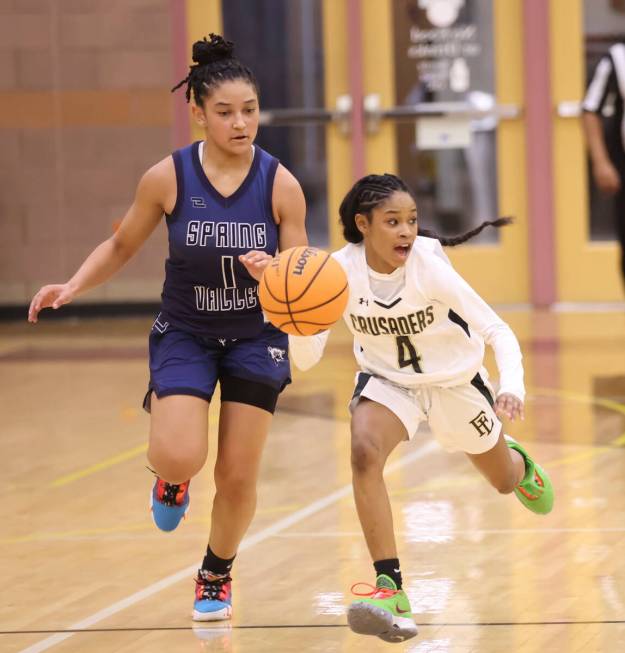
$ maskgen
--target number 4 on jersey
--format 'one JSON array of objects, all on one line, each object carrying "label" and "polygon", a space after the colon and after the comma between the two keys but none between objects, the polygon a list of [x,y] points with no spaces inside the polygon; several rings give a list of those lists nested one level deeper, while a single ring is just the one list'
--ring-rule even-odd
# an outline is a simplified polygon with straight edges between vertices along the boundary
[{"label": "number 4 on jersey", "polygon": [[408,336],[397,336],[396,341],[398,353],[398,365],[400,369],[412,365],[415,372],[420,373],[422,372],[420,365],[420,358],[413,344]]}]

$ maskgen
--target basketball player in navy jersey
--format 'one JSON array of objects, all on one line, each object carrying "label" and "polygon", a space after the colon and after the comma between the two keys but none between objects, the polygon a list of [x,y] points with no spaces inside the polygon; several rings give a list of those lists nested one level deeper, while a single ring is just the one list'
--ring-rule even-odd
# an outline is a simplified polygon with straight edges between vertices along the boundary
[{"label": "basketball player in navy jersey", "polygon": [[68,283],[43,286],[30,302],[29,321],[36,322],[39,311],[47,307],[57,308],[112,277],[133,255],[165,216],[169,237],[169,250],[160,311],[154,322],[149,340],[150,380],[143,406],[151,413],[148,459],[157,477],[151,495],[153,519],[164,532],[174,530],[189,507],[189,480],[203,468],[208,452],[208,406],[218,381],[221,393],[217,459],[214,472],[216,488],[207,550],[197,577],[194,619],[204,621],[227,619],[231,614],[231,568],[239,545],[253,517],[256,505],[256,485],[261,455],[279,393],[290,381],[287,336],[264,321],[256,290],[262,271],[275,251],[307,244],[305,229],[305,201],[299,182],[273,157],[254,144],[259,122],[258,85],[251,71],[233,57],[233,44],[214,34],[194,44],[189,75],[172,90],[186,84],[187,102],[193,94],[192,114],[205,132],[205,139],[173,153],[148,170],[140,180],[133,203],[114,236],[97,246]]}]

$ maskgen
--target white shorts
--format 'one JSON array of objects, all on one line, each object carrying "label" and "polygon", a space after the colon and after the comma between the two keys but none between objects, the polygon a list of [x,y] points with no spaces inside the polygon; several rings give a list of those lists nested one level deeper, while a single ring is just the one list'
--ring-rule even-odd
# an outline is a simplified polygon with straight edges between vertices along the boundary
[{"label": "white shorts", "polygon": [[356,387],[350,405],[350,411],[354,409],[362,396],[386,407],[400,419],[407,431],[408,439],[412,439],[420,424],[425,421],[442,447],[449,452],[460,451],[472,454],[484,453],[494,447],[498,440],[502,425],[493,409],[494,394],[489,384],[486,370],[482,369],[469,383],[447,388],[428,386],[409,388],[397,385],[383,378],[364,372],[356,373]]}]

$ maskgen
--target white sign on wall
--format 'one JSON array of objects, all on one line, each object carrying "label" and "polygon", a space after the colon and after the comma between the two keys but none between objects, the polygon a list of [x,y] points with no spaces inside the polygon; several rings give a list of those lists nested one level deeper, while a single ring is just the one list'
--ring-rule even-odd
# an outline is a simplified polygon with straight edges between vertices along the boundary
[{"label": "white sign on wall", "polygon": [[419,118],[416,122],[416,142],[418,150],[432,150],[466,148],[471,144],[472,133],[470,120],[468,118],[452,116],[444,117],[425,117]]}]

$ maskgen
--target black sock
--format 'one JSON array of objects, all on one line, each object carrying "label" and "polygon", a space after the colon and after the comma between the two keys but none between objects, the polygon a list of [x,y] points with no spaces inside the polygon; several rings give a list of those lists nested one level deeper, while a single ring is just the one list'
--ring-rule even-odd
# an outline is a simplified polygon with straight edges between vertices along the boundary
[{"label": "black sock", "polygon": [[395,583],[398,589],[402,589],[402,578],[399,561],[396,557],[393,559],[388,559],[376,561],[375,560],[374,565],[376,576],[383,574],[389,576]]},{"label": "black sock", "polygon": [[229,559],[224,559],[216,556],[209,546],[207,546],[207,551],[202,563],[202,569],[209,571],[216,575],[229,575],[235,556]]}]

